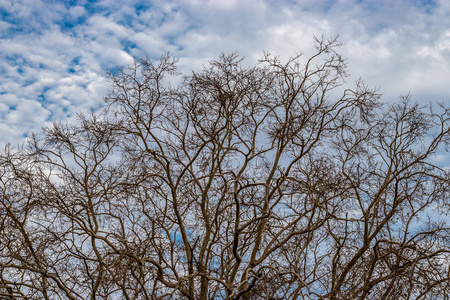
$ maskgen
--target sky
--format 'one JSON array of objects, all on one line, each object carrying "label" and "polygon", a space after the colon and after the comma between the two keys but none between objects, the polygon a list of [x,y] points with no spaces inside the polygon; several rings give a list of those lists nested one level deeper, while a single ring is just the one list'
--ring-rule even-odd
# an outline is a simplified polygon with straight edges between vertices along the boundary
[{"label": "sky", "polygon": [[298,52],[313,53],[313,35],[331,37],[338,34],[344,45],[338,51],[348,59],[350,77],[346,80],[350,86],[361,76],[369,86],[379,88],[385,102],[396,102],[401,95],[410,94],[413,100],[421,103],[442,102],[450,106],[450,1],[446,0],[389,0],[321,0],[277,1],[237,0],[134,1],[128,0],[78,1],[0,0],[0,148],[7,143],[17,145],[33,132],[38,133],[55,121],[73,121],[78,111],[98,110],[108,92],[109,85],[105,78],[106,71],[131,64],[133,59],[145,55],[155,59],[168,52],[179,59],[179,70],[186,73],[198,69],[209,60],[215,59],[223,52],[228,53],[237,51],[247,65],[254,65],[266,50],[286,59]]}]

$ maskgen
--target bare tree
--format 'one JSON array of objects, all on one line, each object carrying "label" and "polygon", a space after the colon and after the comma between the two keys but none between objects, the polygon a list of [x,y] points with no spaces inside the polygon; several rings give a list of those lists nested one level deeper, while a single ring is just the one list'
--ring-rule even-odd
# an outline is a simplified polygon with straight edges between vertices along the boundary
[{"label": "bare tree", "polygon": [[167,77],[178,76],[175,60],[166,55],[156,62],[143,58],[109,76],[112,86],[103,113],[80,116],[78,125],[53,124],[42,139],[32,139],[26,148],[16,152],[8,148],[0,157],[1,184],[0,221],[0,295],[7,299],[450,299],[450,229],[439,213],[449,213],[449,171],[435,163],[434,157],[449,144],[449,111],[444,107],[420,107],[405,96],[396,105],[381,104],[378,93],[359,80],[354,89],[343,89],[347,64],[336,51],[340,44],[336,38],[315,40],[316,53],[307,59],[297,55],[284,61],[267,53],[255,67],[244,68],[237,54],[222,55],[202,70],[183,77],[182,84],[171,86]]}]

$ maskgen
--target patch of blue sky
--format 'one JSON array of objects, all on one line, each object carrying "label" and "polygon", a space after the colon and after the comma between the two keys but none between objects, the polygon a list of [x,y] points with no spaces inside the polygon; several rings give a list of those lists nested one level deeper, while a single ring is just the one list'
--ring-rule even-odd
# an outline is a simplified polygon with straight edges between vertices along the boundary
[{"label": "patch of blue sky", "polygon": [[69,116],[69,114],[70,112],[68,107],[62,107],[62,111],[65,113],[68,118]]},{"label": "patch of blue sky", "polygon": [[71,62],[68,67],[68,72],[71,73],[77,73],[79,71],[78,69],[80,62],[81,56],[76,56],[78,57],[73,58]]},{"label": "patch of blue sky", "polygon": [[140,11],[144,11],[152,7],[154,5],[150,2],[138,1],[138,2],[134,4],[135,9],[139,12]]},{"label": "patch of blue sky", "polygon": [[52,89],[48,86],[44,86],[41,93],[38,97],[38,101],[41,102],[45,102],[45,98],[46,98],[45,94]]},{"label": "patch of blue sky", "polygon": [[433,14],[435,11],[437,7],[437,1],[435,0],[416,0],[415,3],[422,11],[428,14]]},{"label": "patch of blue sky", "polygon": [[24,73],[23,66],[18,66],[16,69],[17,73],[19,74],[23,74]]},{"label": "patch of blue sky", "polygon": [[180,233],[176,231],[177,232],[174,232],[170,233],[170,240],[171,240],[176,244],[182,244],[183,242],[182,237]]},{"label": "patch of blue sky", "polygon": [[72,19],[66,19],[65,17],[65,19],[61,21],[58,25],[60,26],[62,32],[66,33],[68,32],[72,32],[74,28],[80,24],[85,23],[83,22],[87,19],[85,18],[78,18],[74,20]]},{"label": "patch of blue sky", "polygon": [[[10,104],[8,106],[7,104],[9,111],[15,111],[17,106],[18,105]],[[2,103],[1,101],[0,103]]]},{"label": "patch of blue sky", "polygon": [[[12,11],[7,10],[5,6],[1,6],[0,4],[0,16],[2,21],[5,22],[12,24],[19,23],[20,19],[15,16]],[[4,34],[5,33],[0,31],[0,34]]]},{"label": "patch of blue sky", "polygon": [[[183,244],[183,239],[181,234],[179,230],[174,230],[169,233],[169,237],[171,241],[177,245],[182,246]],[[186,233],[189,243],[191,243],[191,247],[195,246],[192,244],[195,243],[196,239],[196,238],[193,231],[194,230],[186,229]]]},{"label": "patch of blue sky", "polygon": [[130,55],[135,56],[135,51],[138,47],[138,46],[135,42],[125,39],[121,40],[120,42],[123,50],[130,54]]}]

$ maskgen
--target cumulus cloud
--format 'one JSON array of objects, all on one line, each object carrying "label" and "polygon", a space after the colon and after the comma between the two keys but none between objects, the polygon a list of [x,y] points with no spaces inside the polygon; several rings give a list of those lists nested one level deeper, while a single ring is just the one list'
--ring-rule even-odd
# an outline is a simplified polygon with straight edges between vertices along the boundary
[{"label": "cumulus cloud", "polygon": [[350,83],[361,76],[372,86],[380,86],[387,102],[409,92],[419,101],[448,99],[447,81],[450,75],[450,24],[447,16],[450,11],[449,1],[377,1],[373,0],[301,1],[150,1],[78,1],[64,2],[29,0],[14,1],[0,0],[0,50],[0,143],[18,142],[24,137],[51,122],[73,118],[77,111],[99,107],[109,87],[103,71],[130,64],[133,58],[145,55],[155,59],[167,51],[180,58],[180,68],[184,71],[200,68],[207,60],[216,58],[220,53],[236,51],[246,58],[246,63],[253,64],[266,51],[286,57],[301,51],[307,56],[312,50],[312,35],[334,36],[338,33],[345,44],[340,51],[349,61]]},{"label": "cumulus cloud", "polygon": [[69,14],[74,18],[78,18],[86,14],[86,9],[82,6],[74,6],[69,9]]}]

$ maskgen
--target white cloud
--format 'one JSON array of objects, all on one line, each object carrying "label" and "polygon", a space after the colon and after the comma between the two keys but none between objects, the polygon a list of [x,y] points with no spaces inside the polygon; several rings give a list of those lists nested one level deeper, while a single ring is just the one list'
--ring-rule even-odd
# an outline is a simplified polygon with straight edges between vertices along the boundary
[{"label": "white cloud", "polygon": [[[312,35],[339,36],[346,45],[340,49],[343,56],[349,58],[350,82],[361,76],[372,86],[380,86],[386,100],[397,99],[399,95],[411,92],[414,100],[442,100],[448,98],[447,82],[450,75],[450,23],[447,16],[450,11],[448,1],[438,1],[435,5],[419,6],[420,2],[400,1],[354,1],[350,0],[330,1],[153,1],[145,7],[146,3],[135,1],[126,2],[106,1],[70,7],[63,2],[23,1],[0,1],[0,7],[9,14],[0,23],[0,71],[2,78],[0,82],[0,128],[9,135],[1,138],[0,143],[19,139],[33,130],[38,130],[49,121],[70,119],[77,111],[99,106],[108,89],[104,70],[131,63],[133,56],[148,55],[155,59],[167,51],[180,58],[180,68],[184,71],[200,68],[208,59],[214,59],[222,52],[236,51],[247,59],[245,63],[254,64],[265,50],[285,57],[301,51],[307,56],[312,50]],[[33,114],[33,110],[37,116],[20,123],[26,113]],[[134,5],[145,6],[138,11]]]},{"label": "white cloud", "polygon": [[84,15],[85,15],[86,11],[84,7],[82,6],[75,6],[70,8],[69,13],[73,18],[78,18]]},{"label": "white cloud", "polygon": [[8,29],[12,27],[12,24],[5,22],[1,20],[0,21],[0,31],[6,31]]}]

